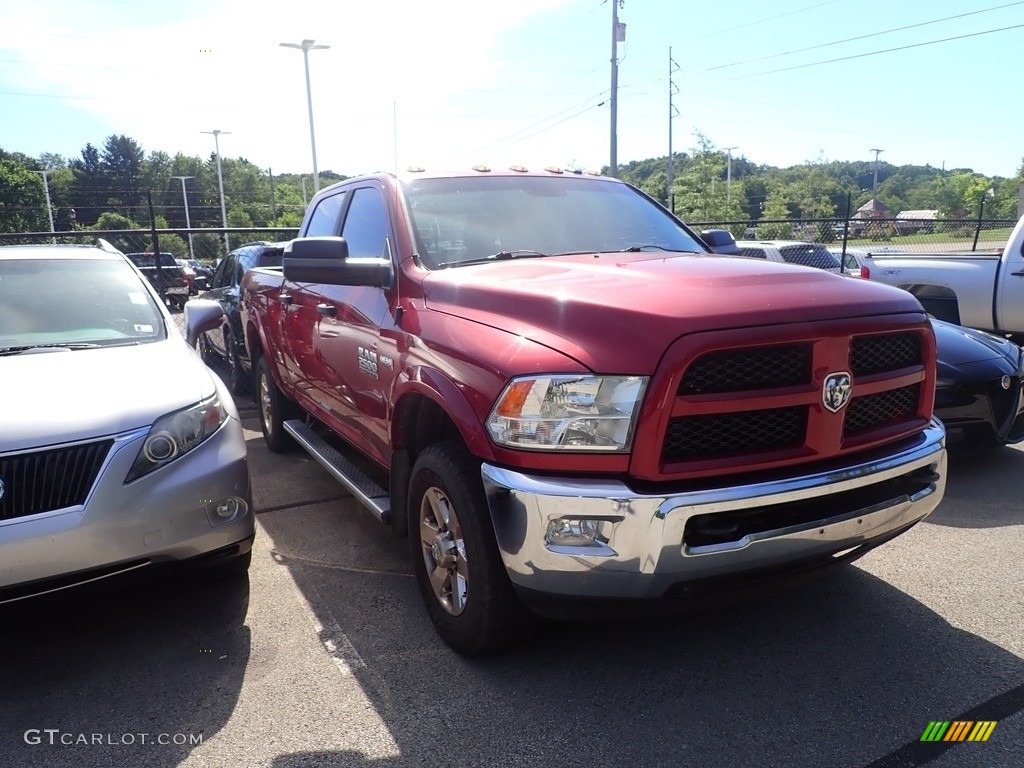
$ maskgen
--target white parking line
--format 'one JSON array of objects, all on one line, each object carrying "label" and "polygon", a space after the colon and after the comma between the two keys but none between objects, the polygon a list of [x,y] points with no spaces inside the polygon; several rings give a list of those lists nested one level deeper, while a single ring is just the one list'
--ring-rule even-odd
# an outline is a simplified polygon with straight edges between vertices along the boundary
[{"label": "white parking line", "polygon": [[[318,603],[321,607],[318,614],[290,574],[288,574],[289,580],[300,604],[313,624],[314,630],[336,666],[344,676],[350,676],[358,669],[363,669],[367,666],[330,611],[324,606],[324,602],[314,588],[310,587],[313,591]],[[320,620],[319,615],[326,617],[324,621]],[[276,562],[277,556],[275,552],[274,557]]]}]

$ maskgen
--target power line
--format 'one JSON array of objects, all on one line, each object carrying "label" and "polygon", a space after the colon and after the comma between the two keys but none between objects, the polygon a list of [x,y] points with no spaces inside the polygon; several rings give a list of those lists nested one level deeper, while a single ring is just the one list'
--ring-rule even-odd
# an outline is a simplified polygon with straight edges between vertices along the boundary
[{"label": "power line", "polygon": [[[447,161],[441,165],[453,163],[487,150],[505,144],[510,140],[526,132],[543,125],[576,108],[577,105],[557,112],[543,119],[516,131],[502,138]],[[581,110],[567,117],[511,142],[508,146],[511,146],[555,126],[597,107],[601,106],[606,102],[602,101],[598,104],[592,104],[585,107]],[[607,93],[607,89],[586,100],[588,102],[601,97]]]},{"label": "power line", "polygon": [[1024,0],[1019,0],[1015,2],[980,10],[960,14],[876,32],[793,50],[783,52],[708,68],[700,71],[708,72],[755,62],[763,61],[841,44],[870,38],[966,17],[1003,9],[1009,7],[1024,4]]},{"label": "power line", "polygon": [[1024,28],[1024,24],[1020,24],[946,38],[901,46],[893,48],[874,51],[799,65],[771,70],[728,78],[726,80],[736,80],[790,71],[833,63],[884,54],[958,40],[981,36],[1014,29]]},{"label": "power line", "polygon": [[701,36],[689,39],[688,42],[693,42],[715,36],[785,17],[811,10],[840,1],[838,0],[828,0],[824,2],[776,15],[759,19],[736,26],[715,32],[708,33]]}]

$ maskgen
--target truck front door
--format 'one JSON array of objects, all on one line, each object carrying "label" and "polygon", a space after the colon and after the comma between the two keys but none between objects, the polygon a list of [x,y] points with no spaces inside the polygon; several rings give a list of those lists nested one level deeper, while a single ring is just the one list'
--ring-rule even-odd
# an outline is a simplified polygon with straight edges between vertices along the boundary
[{"label": "truck front door", "polygon": [[[1000,330],[1017,334],[1024,334],[1024,238],[1011,239],[1007,247],[1013,249],[1004,254],[1004,261],[1000,269],[996,300],[996,320]],[[1019,226],[1015,232],[1024,232]]]},{"label": "truck front door", "polygon": [[[313,369],[317,378],[313,383],[321,402],[332,410],[331,424],[347,439],[361,446],[372,456],[383,463],[388,462],[387,397],[395,375],[396,346],[394,340],[381,340],[381,324],[394,325],[390,320],[390,289],[368,286],[312,285],[316,292],[316,310],[319,314],[313,341],[317,363]],[[350,257],[392,258],[391,247],[393,240],[389,215],[382,188],[373,181],[349,191],[351,199],[345,213],[341,234],[348,244]]]}]

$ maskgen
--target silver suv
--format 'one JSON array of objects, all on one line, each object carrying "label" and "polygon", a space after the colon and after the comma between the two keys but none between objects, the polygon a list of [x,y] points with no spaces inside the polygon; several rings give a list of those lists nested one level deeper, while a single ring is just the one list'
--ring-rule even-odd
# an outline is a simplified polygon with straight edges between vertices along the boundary
[{"label": "silver suv", "polygon": [[791,263],[821,269],[835,273],[843,273],[841,261],[822,244],[799,241],[777,240],[765,240],[753,241],[741,240],[736,243],[743,256],[764,259],[771,261]]}]

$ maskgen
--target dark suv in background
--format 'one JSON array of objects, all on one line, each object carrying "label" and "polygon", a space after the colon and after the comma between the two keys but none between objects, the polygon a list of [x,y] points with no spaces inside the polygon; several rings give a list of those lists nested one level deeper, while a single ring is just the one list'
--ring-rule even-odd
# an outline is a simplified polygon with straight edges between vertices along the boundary
[{"label": "dark suv in background", "polygon": [[184,271],[171,253],[162,252],[158,262],[153,252],[139,252],[125,254],[139,269],[145,277],[159,292],[163,283],[162,296],[169,306],[181,308],[190,296],[190,285]]},{"label": "dark suv in background", "polygon": [[245,345],[239,305],[239,287],[242,277],[247,270],[259,267],[281,267],[285,242],[274,243],[262,241],[245,244],[230,252],[218,265],[212,277],[210,289],[198,297],[218,301],[224,309],[225,317],[221,328],[199,336],[197,344],[204,360],[212,367],[219,365],[222,369],[226,369],[229,387],[233,395],[244,395],[250,391],[251,363]]}]

